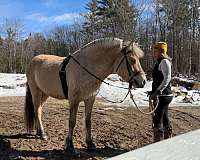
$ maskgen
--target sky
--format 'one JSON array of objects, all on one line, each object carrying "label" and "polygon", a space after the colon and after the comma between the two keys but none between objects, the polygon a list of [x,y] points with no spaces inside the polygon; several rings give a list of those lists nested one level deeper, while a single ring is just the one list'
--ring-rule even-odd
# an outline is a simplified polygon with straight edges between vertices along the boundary
[{"label": "sky", "polygon": [[[80,16],[80,13],[84,13],[88,11],[85,9],[86,5],[90,0],[0,0],[0,26],[2,25],[1,24],[5,23],[5,19],[11,20],[15,19],[20,20],[21,23],[23,27],[22,28],[23,32],[27,35],[31,32],[36,32],[34,33],[46,31],[49,29],[53,28],[54,26],[66,24],[74,24],[74,22],[78,22],[82,20],[84,18]],[[133,4],[135,4],[136,5],[138,9],[147,8],[149,11],[149,5],[151,4],[151,0],[132,0]],[[1,34],[1,29],[0,32]]]},{"label": "sky", "polygon": [[23,24],[23,29],[27,32],[41,32],[52,26],[66,24],[73,24],[75,20],[76,21],[80,20],[80,13],[86,12],[86,11],[85,7],[89,0],[0,0],[0,24],[4,23],[6,18],[9,19],[19,19]]}]

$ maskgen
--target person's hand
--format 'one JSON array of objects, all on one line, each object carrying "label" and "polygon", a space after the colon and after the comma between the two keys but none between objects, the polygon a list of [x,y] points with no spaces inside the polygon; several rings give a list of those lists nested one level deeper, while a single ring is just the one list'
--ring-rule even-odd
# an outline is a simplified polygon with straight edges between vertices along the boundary
[{"label": "person's hand", "polygon": [[147,97],[149,97],[152,93],[152,91],[147,91]]},{"label": "person's hand", "polygon": [[158,90],[154,91],[149,97],[149,99],[151,99],[155,100],[160,93],[160,91]]}]

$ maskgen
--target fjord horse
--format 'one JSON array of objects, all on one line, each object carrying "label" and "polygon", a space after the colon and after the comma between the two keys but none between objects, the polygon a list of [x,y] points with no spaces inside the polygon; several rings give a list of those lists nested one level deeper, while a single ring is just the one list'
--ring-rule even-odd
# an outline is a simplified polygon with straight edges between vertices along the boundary
[{"label": "fjord horse", "polygon": [[[69,129],[64,148],[72,154],[76,153],[74,147],[72,138],[73,136],[73,130],[75,126],[78,107],[80,102],[84,100],[85,106],[85,140],[88,148],[96,148],[92,140],[91,131],[91,114],[96,95],[102,82],[98,79],[104,80],[109,74],[116,73],[132,85],[136,87],[142,87],[145,85],[146,77],[138,59],[143,56],[143,52],[135,43],[129,42],[125,42],[121,39],[115,38],[101,38],[103,39],[98,39],[91,42],[75,52],[71,56],[74,58],[71,58],[65,70],[68,89],[68,98],[70,110],[69,123]],[[60,99],[65,99],[65,96],[63,92],[61,82],[59,76],[59,68],[65,57],[60,57],[52,55],[38,55],[33,58],[27,67],[26,76],[27,76],[27,80],[24,115],[25,123],[28,132],[32,132],[34,128],[36,128],[37,134],[42,139],[46,140],[47,138],[46,134],[45,134],[41,119],[42,113],[42,106],[49,96]],[[85,68],[96,76],[94,76],[88,73],[84,68]]]}]

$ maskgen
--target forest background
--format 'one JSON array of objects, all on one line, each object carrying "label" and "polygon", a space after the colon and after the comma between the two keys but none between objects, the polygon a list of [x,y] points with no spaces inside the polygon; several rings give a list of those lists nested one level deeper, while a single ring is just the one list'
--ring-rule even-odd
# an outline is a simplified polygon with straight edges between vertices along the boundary
[{"label": "forest background", "polygon": [[149,5],[145,0],[138,1],[122,0],[90,0],[85,6],[86,12],[80,14],[80,18],[74,19],[73,24],[67,25],[56,25],[52,28],[48,28],[42,32],[34,33],[35,32],[25,33],[23,29],[24,25],[22,19],[10,19],[6,17],[0,25],[0,72],[13,73],[25,73],[26,65],[33,56],[40,54],[49,54],[61,56],[66,56],[70,53],[72,53],[82,46],[95,39],[105,37],[117,37],[126,40],[131,40],[139,43],[146,54],[142,60],[142,65],[146,72],[151,72],[154,62],[151,52],[151,48],[154,43],[158,41],[165,41],[169,44],[168,53],[172,59],[173,67],[173,74],[180,74],[189,76],[194,75],[200,79],[200,0],[152,0]]}]

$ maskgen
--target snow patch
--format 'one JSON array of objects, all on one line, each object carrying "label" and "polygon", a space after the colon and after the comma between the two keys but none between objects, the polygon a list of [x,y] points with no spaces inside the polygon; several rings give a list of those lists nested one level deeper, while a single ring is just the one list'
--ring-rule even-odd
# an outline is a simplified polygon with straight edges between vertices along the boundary
[{"label": "snow patch", "polygon": [[[26,75],[24,74],[16,74],[0,73],[0,96],[25,96],[26,88],[25,90],[26,79]],[[115,74],[112,74],[104,80],[108,83],[118,87],[115,87],[102,83],[100,90],[97,96],[98,97],[103,97],[108,100],[119,102],[125,97],[128,91],[127,89],[122,89],[124,88],[128,88],[128,83],[123,81],[122,80],[119,76]],[[180,95],[174,98],[170,106],[199,106],[200,104],[200,91],[196,90],[188,90],[183,87],[178,88],[179,91],[187,93],[187,97],[190,101],[184,101],[185,95]],[[138,105],[139,106],[148,106],[148,102],[147,91],[151,90],[152,81],[148,81],[145,86],[144,88],[137,88],[132,90],[133,96],[134,94],[134,99]],[[131,99],[129,95],[128,96],[124,101],[123,103],[116,103],[117,108],[120,109],[120,106],[134,106],[134,104]],[[106,105],[113,105],[113,103],[109,102],[105,102]],[[119,87],[123,87],[121,88],[117,88]],[[175,88],[171,88],[174,89],[175,91]]]}]

